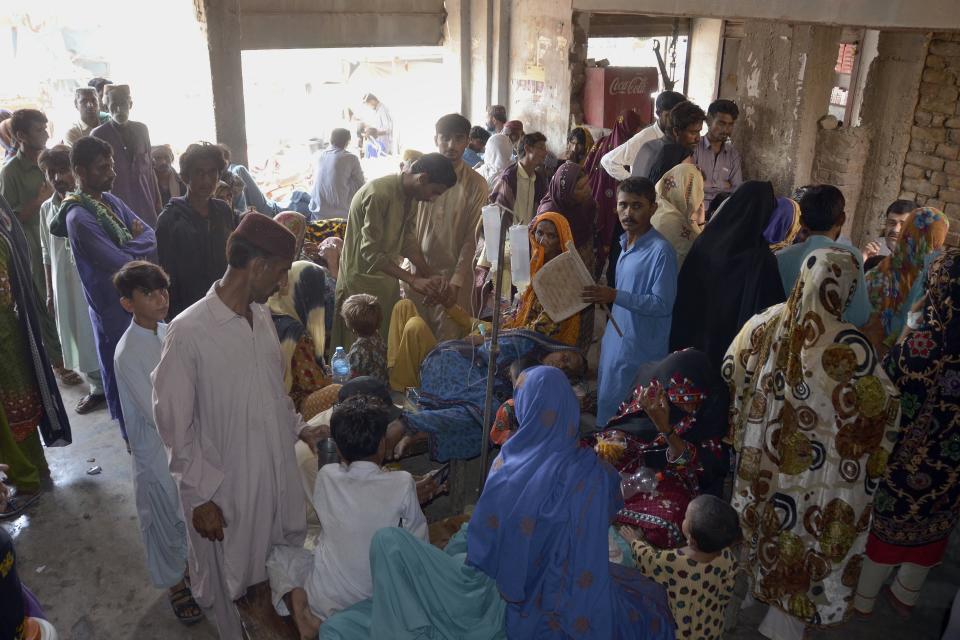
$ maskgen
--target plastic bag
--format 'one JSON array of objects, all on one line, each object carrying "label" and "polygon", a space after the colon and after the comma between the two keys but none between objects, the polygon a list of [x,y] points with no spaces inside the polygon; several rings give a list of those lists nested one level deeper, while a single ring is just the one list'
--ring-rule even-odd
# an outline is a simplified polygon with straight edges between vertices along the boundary
[{"label": "plastic bag", "polygon": [[512,281],[518,291],[523,291],[530,283],[530,256],[529,233],[527,225],[514,225],[509,228],[508,235],[510,250],[511,269]]},{"label": "plastic bag", "polygon": [[486,259],[491,264],[491,272],[496,269],[497,263],[501,216],[501,208],[497,205],[488,205],[482,208],[482,218]]}]

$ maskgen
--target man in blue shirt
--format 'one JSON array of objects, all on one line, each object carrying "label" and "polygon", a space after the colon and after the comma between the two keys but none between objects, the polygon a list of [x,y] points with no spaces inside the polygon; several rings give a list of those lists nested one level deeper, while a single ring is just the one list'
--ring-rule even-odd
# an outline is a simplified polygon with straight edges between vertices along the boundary
[{"label": "man in blue shirt", "polygon": [[468,140],[468,145],[463,154],[462,160],[469,168],[474,168],[484,161],[483,154],[487,141],[491,135],[484,127],[475,126],[470,129]]},{"label": "man in blue shirt", "polygon": [[[584,302],[611,304],[612,321],[608,322],[602,339],[598,377],[597,427],[603,427],[612,418],[633,387],[634,379],[641,365],[663,359],[668,353],[672,314],[676,294],[678,271],[676,253],[669,241],[652,226],[650,221],[657,208],[655,186],[646,178],[630,177],[619,184],[617,198],[617,209],[620,222],[625,232],[621,237],[621,253],[617,261],[616,288],[597,285],[586,287],[583,292]],[[614,326],[613,320],[622,332],[622,337]]]},{"label": "man in blue shirt", "polygon": [[872,309],[867,292],[863,271],[862,254],[850,245],[837,241],[846,218],[844,208],[846,199],[837,187],[830,185],[816,185],[805,189],[799,203],[801,211],[801,223],[810,235],[805,242],[785,248],[776,254],[783,287],[789,297],[799,276],[804,259],[814,250],[827,247],[849,251],[857,262],[859,273],[857,287],[849,304],[843,315],[843,320],[859,327],[863,326],[869,319]]}]

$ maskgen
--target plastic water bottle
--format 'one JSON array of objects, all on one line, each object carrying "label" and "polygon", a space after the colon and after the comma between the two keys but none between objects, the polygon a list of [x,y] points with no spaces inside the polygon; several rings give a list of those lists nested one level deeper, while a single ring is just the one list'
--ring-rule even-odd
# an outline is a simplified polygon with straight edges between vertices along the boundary
[{"label": "plastic water bottle", "polygon": [[641,467],[634,474],[629,474],[621,472],[621,483],[622,493],[625,500],[629,499],[639,493],[656,494],[658,483],[656,476],[656,471],[647,467]]},{"label": "plastic water bottle", "polygon": [[342,346],[338,346],[335,351],[331,363],[333,375],[333,382],[340,384],[344,384],[350,379],[351,373],[351,367],[346,352]]}]

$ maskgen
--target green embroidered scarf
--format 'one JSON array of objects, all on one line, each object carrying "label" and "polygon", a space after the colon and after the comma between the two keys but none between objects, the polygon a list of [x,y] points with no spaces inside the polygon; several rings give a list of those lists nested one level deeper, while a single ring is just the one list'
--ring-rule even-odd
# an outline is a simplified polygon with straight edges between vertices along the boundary
[{"label": "green embroidered scarf", "polygon": [[50,231],[53,235],[66,238],[68,236],[66,222],[66,216],[69,209],[76,205],[80,205],[95,216],[97,221],[112,241],[118,246],[122,246],[132,239],[132,235],[123,222],[108,206],[92,198],[80,190],[70,193],[64,198],[57,213],[50,223]]}]

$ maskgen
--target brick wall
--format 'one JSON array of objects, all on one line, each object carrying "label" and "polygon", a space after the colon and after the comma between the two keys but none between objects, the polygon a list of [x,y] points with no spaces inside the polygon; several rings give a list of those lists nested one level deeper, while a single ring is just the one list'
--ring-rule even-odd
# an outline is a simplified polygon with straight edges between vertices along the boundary
[{"label": "brick wall", "polygon": [[960,66],[960,34],[934,33],[930,43],[921,82],[919,97],[912,126],[910,147],[906,156],[901,185],[901,198],[914,199],[920,204],[942,209],[950,220],[951,232],[947,243],[960,247],[960,155]]},{"label": "brick wall", "polygon": [[817,134],[816,147],[810,182],[817,184],[831,184],[837,186],[844,195],[846,210],[848,214],[842,233],[849,237],[860,197],[863,184],[863,169],[866,164],[870,141],[868,128],[860,127],[833,129],[820,129]]}]

